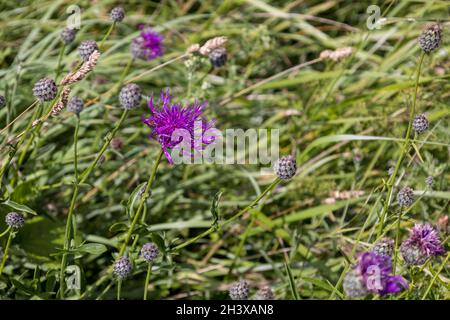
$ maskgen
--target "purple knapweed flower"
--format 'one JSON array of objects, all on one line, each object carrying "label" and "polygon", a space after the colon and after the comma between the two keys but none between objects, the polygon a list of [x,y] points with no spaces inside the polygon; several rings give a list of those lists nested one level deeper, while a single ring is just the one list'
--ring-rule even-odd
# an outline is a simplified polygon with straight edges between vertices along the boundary
[{"label": "purple knapweed flower", "polygon": [[420,265],[427,259],[430,257],[440,255],[445,252],[444,246],[442,244],[437,231],[429,224],[416,224],[410,231],[410,237],[403,242],[400,248],[401,253],[404,258],[406,263],[412,265]]},{"label": "purple knapweed flower", "polygon": [[145,60],[151,60],[163,55],[163,36],[157,32],[148,27],[141,26],[140,29],[142,30],[139,36],[133,39],[130,48],[132,54],[134,58]]},{"label": "purple knapweed flower", "polygon": [[[358,276],[361,284],[367,292],[375,293],[381,295],[391,294],[400,292],[404,289],[408,289],[408,282],[401,276],[392,276],[392,265],[390,257],[379,255],[373,252],[366,252],[358,255],[358,264],[349,272],[353,277]],[[344,281],[344,290],[345,288],[345,279]]]},{"label": "purple knapweed flower", "polygon": [[168,88],[166,92],[162,91],[161,96],[162,107],[158,110],[153,106],[153,97],[151,97],[148,104],[151,114],[149,118],[143,117],[142,121],[152,129],[151,137],[156,139],[160,144],[169,163],[174,163],[168,150],[178,147],[191,149],[189,153],[191,156],[196,152],[201,152],[205,145],[213,144],[215,136],[209,133],[214,131],[214,122],[208,122],[203,115],[203,108],[206,106],[207,102],[193,104],[186,106],[179,104],[170,104],[171,97]]}]

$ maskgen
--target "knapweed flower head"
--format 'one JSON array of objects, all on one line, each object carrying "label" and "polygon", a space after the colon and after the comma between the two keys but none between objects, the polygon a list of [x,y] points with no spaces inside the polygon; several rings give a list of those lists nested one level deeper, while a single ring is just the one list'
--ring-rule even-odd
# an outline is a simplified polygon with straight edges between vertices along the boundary
[{"label": "knapweed flower head", "polygon": [[24,216],[20,213],[15,212],[11,212],[6,215],[5,221],[8,226],[16,230],[21,228],[24,226],[25,222]]},{"label": "knapweed flower head", "polygon": [[126,256],[122,256],[116,260],[113,266],[113,271],[116,276],[121,279],[124,279],[130,275],[132,271],[132,264],[131,262]]},{"label": "knapweed flower head", "polygon": [[154,261],[157,257],[159,253],[159,250],[157,246],[153,243],[149,242],[150,243],[147,243],[142,246],[140,254],[143,259],[147,262],[149,263]]},{"label": "knapweed flower head", "polygon": [[169,90],[161,93],[161,99],[162,105],[160,109],[155,108],[152,96],[148,104],[152,116],[148,118],[143,117],[142,122],[152,129],[151,137],[155,138],[160,144],[169,163],[173,164],[173,159],[168,151],[178,146],[185,147],[190,147],[190,156],[195,152],[201,152],[205,145],[212,144],[215,140],[214,136],[209,136],[206,134],[208,130],[213,130],[214,122],[208,122],[203,115],[203,110],[208,102],[196,103],[184,107],[182,104],[172,104]]},{"label": "knapweed flower head", "polygon": [[384,238],[380,240],[379,240],[373,247],[371,251],[379,255],[391,257],[393,253],[394,247],[394,240],[389,238]]},{"label": "knapweed flower head", "polygon": [[410,237],[402,243],[400,250],[406,263],[410,265],[421,265],[430,257],[443,254],[445,250],[442,244],[437,231],[429,224],[416,224],[410,231]]},{"label": "knapweed flower head", "polygon": [[344,289],[350,297],[363,297],[365,292],[383,295],[397,293],[408,287],[407,281],[401,276],[392,276],[392,265],[390,257],[379,255],[373,252],[364,252],[358,256],[358,262],[354,268],[347,274],[344,280]]},{"label": "knapweed flower head", "polygon": [[141,27],[142,30],[139,36],[133,39],[130,48],[133,57],[138,59],[147,60],[151,60],[163,55],[163,41],[164,39],[162,35],[148,27]]},{"label": "knapweed flower head", "polygon": [[429,127],[429,122],[425,114],[421,114],[414,117],[416,118],[413,119],[412,126],[413,130],[418,134],[420,134],[426,131]]},{"label": "knapweed flower head", "polygon": [[412,188],[408,187],[404,187],[398,192],[397,196],[397,200],[400,206],[404,207],[408,207],[412,205],[414,201],[414,192]]},{"label": "knapweed flower head", "polygon": [[244,300],[248,299],[249,289],[249,285],[247,281],[243,280],[239,281],[240,282],[235,283],[230,287],[229,291],[229,295],[232,300]]},{"label": "knapweed flower head", "polygon": [[442,39],[442,29],[440,25],[438,24],[433,24],[426,26],[426,27],[420,35],[419,38],[419,45],[424,52],[428,54],[435,50],[440,46]]},{"label": "knapweed flower head", "polygon": [[261,288],[257,291],[257,292],[254,299],[257,300],[275,300],[275,296],[272,290],[269,286],[265,286]]}]

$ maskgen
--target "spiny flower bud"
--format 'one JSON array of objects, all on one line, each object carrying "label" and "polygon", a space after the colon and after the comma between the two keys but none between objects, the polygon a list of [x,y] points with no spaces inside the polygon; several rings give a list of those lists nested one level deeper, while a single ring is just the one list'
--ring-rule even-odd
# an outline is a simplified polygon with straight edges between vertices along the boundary
[{"label": "spiny flower bud", "polygon": [[78,114],[81,112],[84,106],[84,103],[82,99],[76,96],[73,96],[69,101],[67,105],[68,110],[73,113]]},{"label": "spiny flower bud", "polygon": [[371,250],[372,252],[382,256],[388,256],[388,257],[392,256],[394,247],[394,240],[389,238],[383,238],[376,243]]},{"label": "spiny flower bud", "polygon": [[137,84],[131,83],[126,85],[121,89],[119,96],[119,100],[122,106],[126,109],[133,109],[139,107],[139,106],[141,99],[141,90],[140,88]]},{"label": "spiny flower bud", "polygon": [[4,96],[0,95],[0,107],[1,109],[4,105],[5,107],[6,101],[6,100]]},{"label": "spiny flower bud", "polygon": [[127,277],[131,274],[132,270],[132,263],[127,257],[123,256],[119,258],[118,258],[114,264],[113,267],[113,271],[116,276],[121,279],[123,279]]},{"label": "spiny flower bud", "polygon": [[295,175],[297,168],[296,161],[294,157],[290,155],[278,159],[274,166],[274,171],[276,175],[280,178],[284,180],[290,179]]},{"label": "spiny flower bud", "polygon": [[275,298],[274,294],[272,290],[269,286],[266,286],[258,290],[255,296],[255,300],[275,300]]},{"label": "spiny flower bud", "polygon": [[433,185],[434,181],[434,180],[433,176],[428,176],[425,180],[427,186],[430,187]]},{"label": "spiny flower bud", "polygon": [[50,101],[54,99],[56,97],[57,93],[57,87],[55,82],[51,79],[47,78],[43,78],[36,82],[33,89],[33,94],[34,96],[42,101]]},{"label": "spiny flower bud", "polygon": [[94,51],[99,51],[99,49],[96,42],[92,40],[88,40],[81,42],[81,43],[78,48],[79,54],[83,61],[87,61],[90,59],[89,58]]},{"label": "spiny flower bud", "polygon": [[414,201],[414,193],[412,188],[408,187],[404,187],[398,192],[397,196],[397,200],[401,207],[408,207],[412,205]]},{"label": "spiny flower bud", "polygon": [[111,10],[110,15],[111,20],[112,20],[115,22],[120,22],[124,19],[125,15],[124,9],[121,7],[116,7]]},{"label": "spiny flower bud", "polygon": [[352,298],[361,298],[365,297],[368,293],[368,291],[366,288],[364,281],[362,277],[357,271],[358,270],[350,270],[346,275],[343,281],[343,288],[347,296],[351,297]]},{"label": "spiny flower bud", "polygon": [[229,290],[229,295],[232,300],[244,300],[248,299],[249,290],[249,286],[247,282],[243,280],[232,285]]},{"label": "spiny flower bud", "polygon": [[419,45],[424,52],[428,54],[433,51],[437,49],[440,45],[442,38],[442,29],[440,25],[438,24],[433,24],[426,27],[419,37]]},{"label": "spiny flower bud", "polygon": [[159,253],[159,250],[157,246],[153,243],[149,242],[149,243],[144,244],[141,249],[141,256],[146,262],[150,263],[154,261],[157,257]]},{"label": "spiny flower bud", "polygon": [[8,226],[14,229],[19,229],[23,227],[25,223],[25,220],[23,215],[19,213],[15,212],[11,212],[6,215],[5,221]]},{"label": "spiny flower bud", "polygon": [[420,134],[427,130],[429,127],[429,122],[425,114],[420,114],[422,115],[418,115],[413,119],[412,126],[412,127],[417,134]]},{"label": "spiny flower bud", "polygon": [[68,44],[74,41],[76,34],[76,30],[68,27],[66,28],[65,28],[61,31],[60,36],[61,40],[66,44]]},{"label": "spiny flower bud", "polygon": [[216,68],[217,68],[221,67],[225,65],[227,61],[227,52],[225,48],[221,47],[220,48],[214,49],[208,56],[212,65]]}]

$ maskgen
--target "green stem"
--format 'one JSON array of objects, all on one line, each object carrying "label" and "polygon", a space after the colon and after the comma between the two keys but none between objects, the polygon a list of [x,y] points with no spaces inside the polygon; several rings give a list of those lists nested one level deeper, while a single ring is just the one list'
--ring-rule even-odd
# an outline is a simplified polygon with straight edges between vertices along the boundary
[{"label": "green stem", "polygon": [[114,137],[116,133],[126,118],[129,112],[126,108],[123,112],[121,117],[111,132],[107,135],[106,140],[101,149],[94,160],[90,165],[81,175],[80,184],[84,183],[88,177],[95,167],[98,161],[105,151]]},{"label": "green stem", "polygon": [[117,300],[121,300],[121,294],[122,280],[120,279],[118,279],[117,294]]},{"label": "green stem", "polygon": [[[237,213],[233,216],[222,223],[218,227],[219,229],[235,221],[250,209],[256,205],[263,197],[277,186],[281,179],[277,178],[254,200],[246,207],[242,210]],[[200,239],[205,237],[214,232],[217,228],[216,226],[212,226],[207,230],[195,237],[173,248],[173,251],[177,251],[195,242]]]},{"label": "green stem", "polygon": [[396,274],[396,270],[398,254],[399,248],[398,248],[400,236],[400,231],[402,212],[402,208],[400,208],[399,213],[397,219],[397,224],[395,241],[394,254],[393,268],[393,272],[394,276]]},{"label": "green stem", "polygon": [[386,197],[381,215],[379,227],[377,237],[380,237],[383,232],[385,221],[387,216],[388,206],[392,195],[393,189],[398,171],[403,160],[405,156],[408,151],[410,144],[410,136],[412,125],[413,120],[414,120],[418,89],[420,75],[421,69],[425,54],[423,52],[420,57],[419,63],[417,69],[415,81],[415,87],[412,106],[410,112],[408,127],[406,132],[404,144],[402,148],[401,153],[396,164],[394,171],[387,183],[388,189]]},{"label": "green stem", "polygon": [[68,215],[67,218],[65,231],[64,250],[61,263],[60,274],[60,289],[59,293],[61,298],[64,298],[65,284],[65,270],[67,266],[68,255],[67,251],[69,250],[71,243],[71,229],[73,222],[73,217],[76,200],[78,193],[79,188],[77,164],[78,160],[77,143],[78,145],[78,134],[80,122],[79,116],[77,114],[76,126],[74,132],[74,181],[75,186],[73,192]]},{"label": "green stem", "polygon": [[147,300],[148,293],[148,289],[151,273],[152,267],[152,263],[149,263],[148,266],[146,278],[144,288],[144,295],[143,300]]},{"label": "green stem", "polygon": [[13,238],[13,232],[14,231],[10,230],[7,242],[3,255],[2,261],[0,267],[0,276],[2,273],[8,256],[8,253],[12,238]]},{"label": "green stem", "polygon": [[432,280],[428,286],[425,292],[421,298],[421,300],[425,300],[434,283],[439,275],[442,271],[445,266],[446,266],[448,261],[450,257],[450,252],[446,257],[445,259],[434,276]]},{"label": "green stem", "polygon": [[126,249],[128,243],[132,235],[135,226],[138,221],[146,200],[149,196],[149,192],[153,183],[156,173],[158,167],[161,160],[163,154],[163,150],[161,149],[158,154],[154,164],[144,192],[142,196],[137,210],[134,216],[131,224],[129,228],[124,241],[119,252],[119,258],[123,255]]},{"label": "green stem", "polygon": [[56,69],[55,74],[55,82],[57,82],[59,76],[61,71],[61,66],[62,58],[64,54],[66,46],[66,45],[67,44],[63,43],[62,47],[61,47],[59,55]]},{"label": "green stem", "polygon": [[100,52],[102,52],[104,44],[104,43],[109,36],[113,30],[115,26],[116,22],[114,21],[109,28],[106,34],[101,41],[99,47]]},{"label": "green stem", "polygon": [[4,232],[0,234],[0,238],[7,234],[11,229],[11,227],[8,227]]}]

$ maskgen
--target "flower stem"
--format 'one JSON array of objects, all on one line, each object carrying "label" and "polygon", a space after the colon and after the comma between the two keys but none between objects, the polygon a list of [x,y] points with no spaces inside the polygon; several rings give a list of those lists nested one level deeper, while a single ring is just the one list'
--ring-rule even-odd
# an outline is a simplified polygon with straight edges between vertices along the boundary
[{"label": "flower stem", "polygon": [[449,252],[443,262],[439,268],[438,272],[437,270],[433,278],[430,282],[425,292],[421,298],[421,300],[425,300],[434,283],[439,275],[442,271],[445,266],[446,266],[448,261],[450,257],[450,253]]},{"label": "flower stem", "polygon": [[402,213],[402,208],[400,208],[399,213],[397,219],[397,224],[396,233],[394,251],[393,268],[393,272],[394,276],[396,274],[396,270],[398,254],[398,249],[400,234],[400,229]]},{"label": "flower stem", "polygon": [[99,47],[100,52],[102,52],[104,44],[106,40],[109,36],[113,30],[115,26],[116,22],[114,21],[110,26],[107,32],[101,41]]},{"label": "flower stem", "polygon": [[11,227],[8,227],[4,232],[0,234],[0,238],[7,234],[11,229]]},{"label": "flower stem", "polygon": [[80,122],[79,116],[77,114],[76,119],[77,117],[74,133],[74,182],[75,186],[74,188],[66,223],[64,245],[64,250],[61,263],[60,272],[60,289],[59,294],[61,298],[64,298],[65,284],[65,270],[67,266],[68,253],[66,252],[69,250],[71,242],[71,231],[74,209],[77,196],[79,188],[78,177],[78,171],[77,167],[78,157],[77,149],[78,139],[78,134]]},{"label": "flower stem", "polygon": [[277,178],[254,200],[246,207],[240,211],[230,218],[226,220],[217,227],[215,226],[210,227],[210,228],[197,236],[173,248],[173,251],[177,251],[193,243],[202,238],[207,236],[212,233],[218,228],[221,228],[231,223],[236,220],[253,207],[268,193],[276,187],[281,180]]},{"label": "flower stem", "polygon": [[3,255],[2,261],[0,267],[0,276],[2,273],[8,256],[8,252],[11,242],[11,241],[13,237],[13,232],[11,228],[9,231],[9,234],[7,242]]},{"label": "flower stem", "polygon": [[149,192],[153,183],[156,173],[158,167],[161,160],[163,153],[162,148],[159,152],[155,161],[150,175],[146,186],[145,191],[142,196],[137,210],[134,216],[131,224],[129,228],[124,241],[119,252],[119,258],[123,255],[126,249],[128,243],[134,230],[134,228],[139,219],[141,213],[144,206],[145,202],[149,196]]},{"label": "flower stem", "polygon": [[148,293],[148,289],[151,273],[152,267],[152,263],[149,263],[148,266],[146,278],[144,288],[144,295],[143,300],[147,300]]},{"label": "flower stem", "polygon": [[408,127],[406,132],[405,139],[401,152],[394,169],[393,173],[388,180],[387,184],[388,188],[386,197],[381,215],[379,227],[377,235],[378,239],[383,232],[385,222],[387,215],[388,208],[392,194],[397,174],[401,164],[405,156],[408,151],[410,144],[410,136],[412,125],[413,120],[414,120],[418,89],[420,75],[421,69],[425,54],[423,52],[420,57],[419,63],[417,69],[415,81],[415,87],[412,106],[410,112]]},{"label": "flower stem", "polygon": [[101,157],[109,145],[111,141],[114,137],[116,133],[126,118],[129,112],[129,110],[125,109],[122,114],[121,117],[114,127],[112,131],[107,135],[106,140],[99,152],[94,160],[90,165],[81,175],[80,184],[84,183],[88,177],[95,167],[98,161]]},{"label": "flower stem", "polygon": [[117,300],[121,300],[121,294],[122,280],[120,279],[118,279],[117,292]]},{"label": "flower stem", "polygon": [[63,43],[62,47],[61,47],[58,59],[57,66],[55,72],[55,82],[57,82],[59,76],[61,71],[61,66],[62,58],[64,54],[66,46],[66,45],[67,44]]}]

